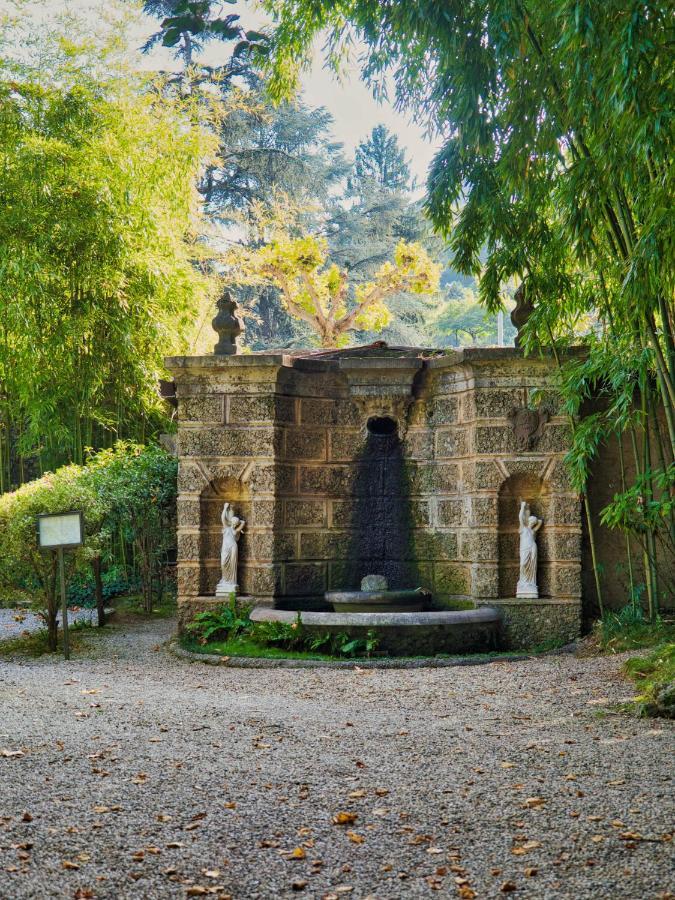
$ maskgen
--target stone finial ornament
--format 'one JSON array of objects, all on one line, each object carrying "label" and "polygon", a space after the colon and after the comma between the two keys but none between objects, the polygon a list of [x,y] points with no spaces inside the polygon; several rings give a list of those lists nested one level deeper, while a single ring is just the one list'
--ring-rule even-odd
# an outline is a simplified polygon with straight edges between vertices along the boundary
[{"label": "stone finial ornament", "polygon": [[542,408],[537,411],[524,406],[522,407],[514,407],[507,416],[513,429],[516,440],[518,450],[522,452],[531,450],[541,436],[544,426],[550,418],[549,410]]},{"label": "stone finial ornament", "polygon": [[212,325],[219,338],[214,348],[214,353],[218,355],[232,355],[237,353],[236,339],[243,332],[243,326],[241,318],[237,313],[237,305],[229,291],[225,290],[217,302],[217,312],[212,321]]},{"label": "stone finial ornament", "polygon": [[246,521],[234,515],[231,504],[226,502],[223,507],[221,518],[223,526],[223,533],[221,551],[221,578],[216,587],[216,597],[226,597],[238,591],[237,575],[238,565],[238,541]]},{"label": "stone finial ornament", "polygon": [[526,599],[538,599],[537,570],[537,563],[538,551],[536,541],[536,534],[543,524],[542,520],[530,514],[530,509],[526,501],[521,500],[519,516],[519,529],[520,539],[519,560],[520,564],[518,581],[516,591],[516,597]]},{"label": "stone finial ornament", "polygon": [[516,348],[522,347],[522,332],[526,324],[534,309],[534,305],[529,296],[523,281],[515,292],[514,297],[516,304],[510,315],[511,321],[517,332],[514,342]]}]

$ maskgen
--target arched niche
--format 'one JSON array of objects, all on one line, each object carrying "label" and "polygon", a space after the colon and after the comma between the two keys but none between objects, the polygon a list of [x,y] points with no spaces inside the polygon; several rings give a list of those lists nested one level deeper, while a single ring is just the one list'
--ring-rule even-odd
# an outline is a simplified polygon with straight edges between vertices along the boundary
[{"label": "arched niche", "polygon": [[538,534],[538,581],[540,597],[549,597],[551,593],[551,571],[550,542],[547,538],[546,531],[547,523],[551,526],[551,493],[549,485],[538,476],[528,473],[519,473],[510,476],[503,482],[499,490],[498,501],[498,548],[499,570],[499,596],[503,598],[515,597],[519,571],[519,512],[521,500],[525,500],[529,505],[532,514],[542,519],[544,524]]},{"label": "arched niche", "polygon": [[[233,505],[235,514],[249,521],[251,514],[251,497],[248,483],[234,477],[222,477],[214,480],[202,490],[200,497],[200,531],[199,536],[200,558],[200,594],[212,594],[219,579],[220,565],[220,552],[222,540],[222,527],[221,516],[224,503],[229,502]],[[244,566],[247,556],[246,530],[239,541],[239,556],[240,566]]]}]

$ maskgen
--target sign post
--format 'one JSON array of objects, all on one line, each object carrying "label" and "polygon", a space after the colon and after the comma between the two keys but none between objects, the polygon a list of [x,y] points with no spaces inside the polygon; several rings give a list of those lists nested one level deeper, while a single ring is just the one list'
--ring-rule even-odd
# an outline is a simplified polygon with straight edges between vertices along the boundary
[{"label": "sign post", "polygon": [[70,658],[67,606],[64,561],[64,549],[71,549],[80,546],[83,542],[83,521],[81,512],[77,511],[58,514],[44,514],[38,516],[38,542],[40,549],[50,549],[57,554],[58,560],[64,642],[64,656],[66,660]]}]

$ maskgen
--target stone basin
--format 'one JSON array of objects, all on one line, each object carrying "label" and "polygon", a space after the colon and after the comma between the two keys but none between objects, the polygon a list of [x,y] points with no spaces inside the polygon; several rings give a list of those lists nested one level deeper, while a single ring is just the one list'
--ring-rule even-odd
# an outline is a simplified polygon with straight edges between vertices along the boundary
[{"label": "stone basin", "polygon": [[256,607],[251,614],[252,621],[294,623],[299,615],[302,626],[310,633],[347,633],[353,638],[367,638],[369,630],[374,630],[378,637],[378,650],[396,656],[422,656],[443,653],[466,653],[493,650],[498,646],[502,620],[502,610],[490,607],[451,611],[437,610],[416,613],[384,611],[366,613],[301,611]]},{"label": "stone basin", "polygon": [[334,591],[325,593],[325,598],[332,606],[335,612],[354,613],[374,613],[381,612],[404,613],[420,612],[430,604],[431,594],[422,588],[399,590],[347,591]]}]

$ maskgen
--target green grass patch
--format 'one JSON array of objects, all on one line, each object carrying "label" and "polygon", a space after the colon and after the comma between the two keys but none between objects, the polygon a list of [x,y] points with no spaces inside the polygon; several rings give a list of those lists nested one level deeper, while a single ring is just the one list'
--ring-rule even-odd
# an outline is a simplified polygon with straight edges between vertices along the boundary
[{"label": "green grass patch", "polygon": [[653,623],[647,620],[639,603],[631,603],[617,611],[606,612],[602,619],[596,623],[594,633],[601,650],[616,653],[658,646],[675,641],[675,621],[658,618]]},{"label": "green grass patch", "polygon": [[111,604],[117,614],[124,616],[137,617],[156,619],[170,618],[176,615],[177,607],[175,598],[170,596],[162,600],[162,602],[154,604],[152,612],[148,615],[143,608],[143,600],[141,594],[128,594],[130,595],[118,596]]},{"label": "green grass patch", "polygon": [[311,652],[286,650],[281,648],[262,645],[245,635],[241,635],[230,639],[203,644],[192,638],[184,638],[181,642],[182,646],[191,652],[202,654],[211,654],[227,656],[273,659],[333,660],[337,658],[326,654]]},{"label": "green grass patch", "polygon": [[671,641],[661,644],[645,657],[636,657],[626,661],[624,669],[637,686],[640,694],[636,701],[636,709],[641,715],[660,716],[675,719],[675,643]]},{"label": "green grass patch", "polygon": [[245,634],[228,640],[214,641],[203,644],[191,637],[182,637],[180,643],[183,648],[193,653],[237,657],[272,659],[291,659],[337,661],[348,661],[357,665],[375,660],[383,660],[470,659],[474,661],[508,659],[514,656],[534,656],[548,652],[553,648],[546,645],[531,650],[515,651],[494,651],[465,653],[439,653],[432,655],[416,655],[394,656],[377,653],[369,657],[352,657],[324,654],[316,652],[291,650],[260,644]]},{"label": "green grass patch", "polygon": [[[58,648],[55,652],[49,650],[47,640],[48,636],[46,628],[41,630],[6,639],[0,640],[0,658],[9,659],[16,657],[38,658],[44,655],[63,655],[63,635],[61,630],[58,634]],[[69,626],[69,633],[71,656],[82,650],[85,646],[87,637],[95,628],[88,623],[77,623]]]}]

